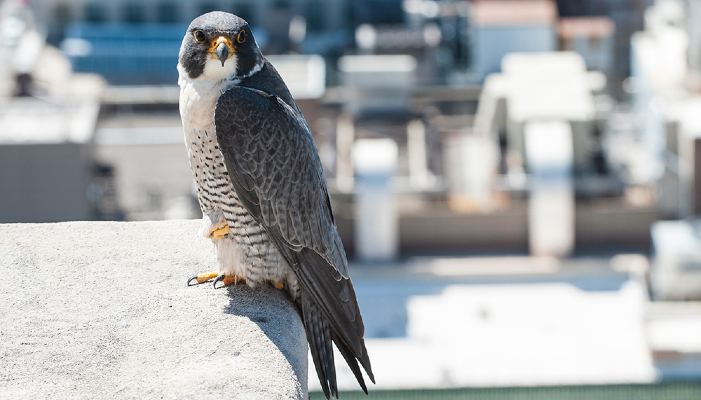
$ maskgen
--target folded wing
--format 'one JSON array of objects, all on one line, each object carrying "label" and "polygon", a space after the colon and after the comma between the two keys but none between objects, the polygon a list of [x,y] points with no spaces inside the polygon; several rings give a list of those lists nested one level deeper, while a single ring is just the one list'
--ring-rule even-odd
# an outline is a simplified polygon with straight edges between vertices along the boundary
[{"label": "folded wing", "polygon": [[295,272],[304,292],[301,301],[303,317],[315,364],[325,393],[337,394],[331,344],[332,339],[353,371],[361,386],[367,392],[357,361],[362,365],[374,383],[374,379],[364,342],[364,328],[352,283],[349,277],[346,257],[335,223],[327,186],[319,156],[306,123],[296,107],[265,91],[236,86],[223,93],[217,104],[215,113],[216,135],[232,184],[243,205],[266,230],[271,240]]}]

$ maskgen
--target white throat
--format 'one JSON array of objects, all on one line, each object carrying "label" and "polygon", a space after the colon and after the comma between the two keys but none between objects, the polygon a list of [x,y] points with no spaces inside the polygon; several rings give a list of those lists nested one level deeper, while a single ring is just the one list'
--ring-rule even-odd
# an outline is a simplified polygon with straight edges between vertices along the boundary
[{"label": "white throat", "polygon": [[195,79],[190,78],[182,65],[178,63],[177,67],[179,74],[178,83],[180,87],[180,112],[187,142],[193,140],[203,131],[214,132],[214,110],[220,95],[231,87],[239,84],[242,79],[249,77],[261,70],[264,64],[262,59],[248,75],[235,78],[237,61],[235,54],[225,62],[223,68],[220,61],[216,59],[211,59],[206,62],[203,73]]},{"label": "white throat", "polygon": [[217,59],[209,57],[205,64],[203,72],[196,80],[216,81],[220,81],[224,79],[231,79],[237,74],[237,55],[233,54],[230,58],[225,61],[224,65]]},{"label": "white throat", "polygon": [[[219,96],[234,84],[228,77],[216,79],[203,79],[204,72],[199,78],[191,79],[182,66],[178,64],[177,68],[179,72],[180,99],[179,106],[185,135],[186,143],[189,144],[193,141],[199,141],[205,131],[215,133],[214,122],[214,110]],[[218,64],[219,69],[223,69],[220,62]]]}]

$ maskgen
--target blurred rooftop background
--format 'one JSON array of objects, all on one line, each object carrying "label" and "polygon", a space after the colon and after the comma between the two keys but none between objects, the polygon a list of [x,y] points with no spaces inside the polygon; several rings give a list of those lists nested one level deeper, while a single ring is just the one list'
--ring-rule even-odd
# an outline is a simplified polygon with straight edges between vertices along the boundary
[{"label": "blurred rooftop background", "polygon": [[[249,21],[258,44],[288,84],[314,135],[330,183],[338,227],[350,259],[379,388],[387,391],[479,387],[654,384],[701,380],[701,107],[701,3],[693,0],[258,0],[188,1],[2,0],[0,12],[0,223],[81,220],[150,220],[200,217],[178,112],[177,55],[187,23],[204,12],[220,10],[236,13]],[[342,389],[355,389],[348,371],[339,373]]]}]

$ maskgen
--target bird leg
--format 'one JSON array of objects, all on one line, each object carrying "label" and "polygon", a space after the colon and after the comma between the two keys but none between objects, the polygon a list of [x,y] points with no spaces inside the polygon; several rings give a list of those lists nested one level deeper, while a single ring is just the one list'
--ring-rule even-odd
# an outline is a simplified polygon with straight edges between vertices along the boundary
[{"label": "bird leg", "polygon": [[200,284],[214,279],[213,284],[215,290],[217,287],[217,283],[222,282],[226,286],[236,283],[245,281],[245,278],[234,275],[227,275],[223,273],[215,272],[207,272],[191,276],[186,283],[189,287],[194,280],[196,284]]},{"label": "bird leg", "polygon": [[273,286],[277,289],[283,289],[284,286],[282,281],[276,281],[271,279],[270,281]]},{"label": "bird leg", "polygon": [[229,227],[227,221],[223,218],[218,224],[214,225],[214,224],[210,226],[205,237],[208,238],[214,238],[218,239],[224,237],[229,233]]},{"label": "bird leg", "polygon": [[245,280],[245,278],[236,276],[237,275],[227,275],[223,273],[221,273],[214,279],[213,283],[213,287],[217,290],[217,283],[221,281],[226,286],[240,282],[246,281]]},{"label": "bird leg", "polygon": [[219,272],[207,272],[191,276],[188,280],[187,283],[188,286],[191,286],[192,281],[196,281],[197,285],[208,281],[215,278],[219,275]]}]

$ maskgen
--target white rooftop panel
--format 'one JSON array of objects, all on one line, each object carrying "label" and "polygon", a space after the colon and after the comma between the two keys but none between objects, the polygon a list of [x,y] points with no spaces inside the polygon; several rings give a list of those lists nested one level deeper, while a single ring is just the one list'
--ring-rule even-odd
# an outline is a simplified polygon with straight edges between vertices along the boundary
[{"label": "white rooftop panel", "polygon": [[61,104],[30,98],[18,98],[9,102],[0,109],[0,144],[50,143],[73,142],[86,142],[90,139],[94,131],[95,124],[99,110],[99,104],[95,102]]},{"label": "white rooftop panel", "polygon": [[502,62],[502,68],[503,74],[509,82],[507,98],[509,103],[509,111],[510,117],[517,121],[537,119],[588,120],[593,117],[595,110],[591,89],[591,83],[584,61],[581,56],[573,52],[549,52],[547,53],[514,53],[506,55]]},{"label": "white rooftop panel", "polygon": [[325,63],[322,57],[318,55],[278,55],[266,57],[280,74],[295,99],[310,99],[319,98],[325,93],[325,78],[326,76]]}]

